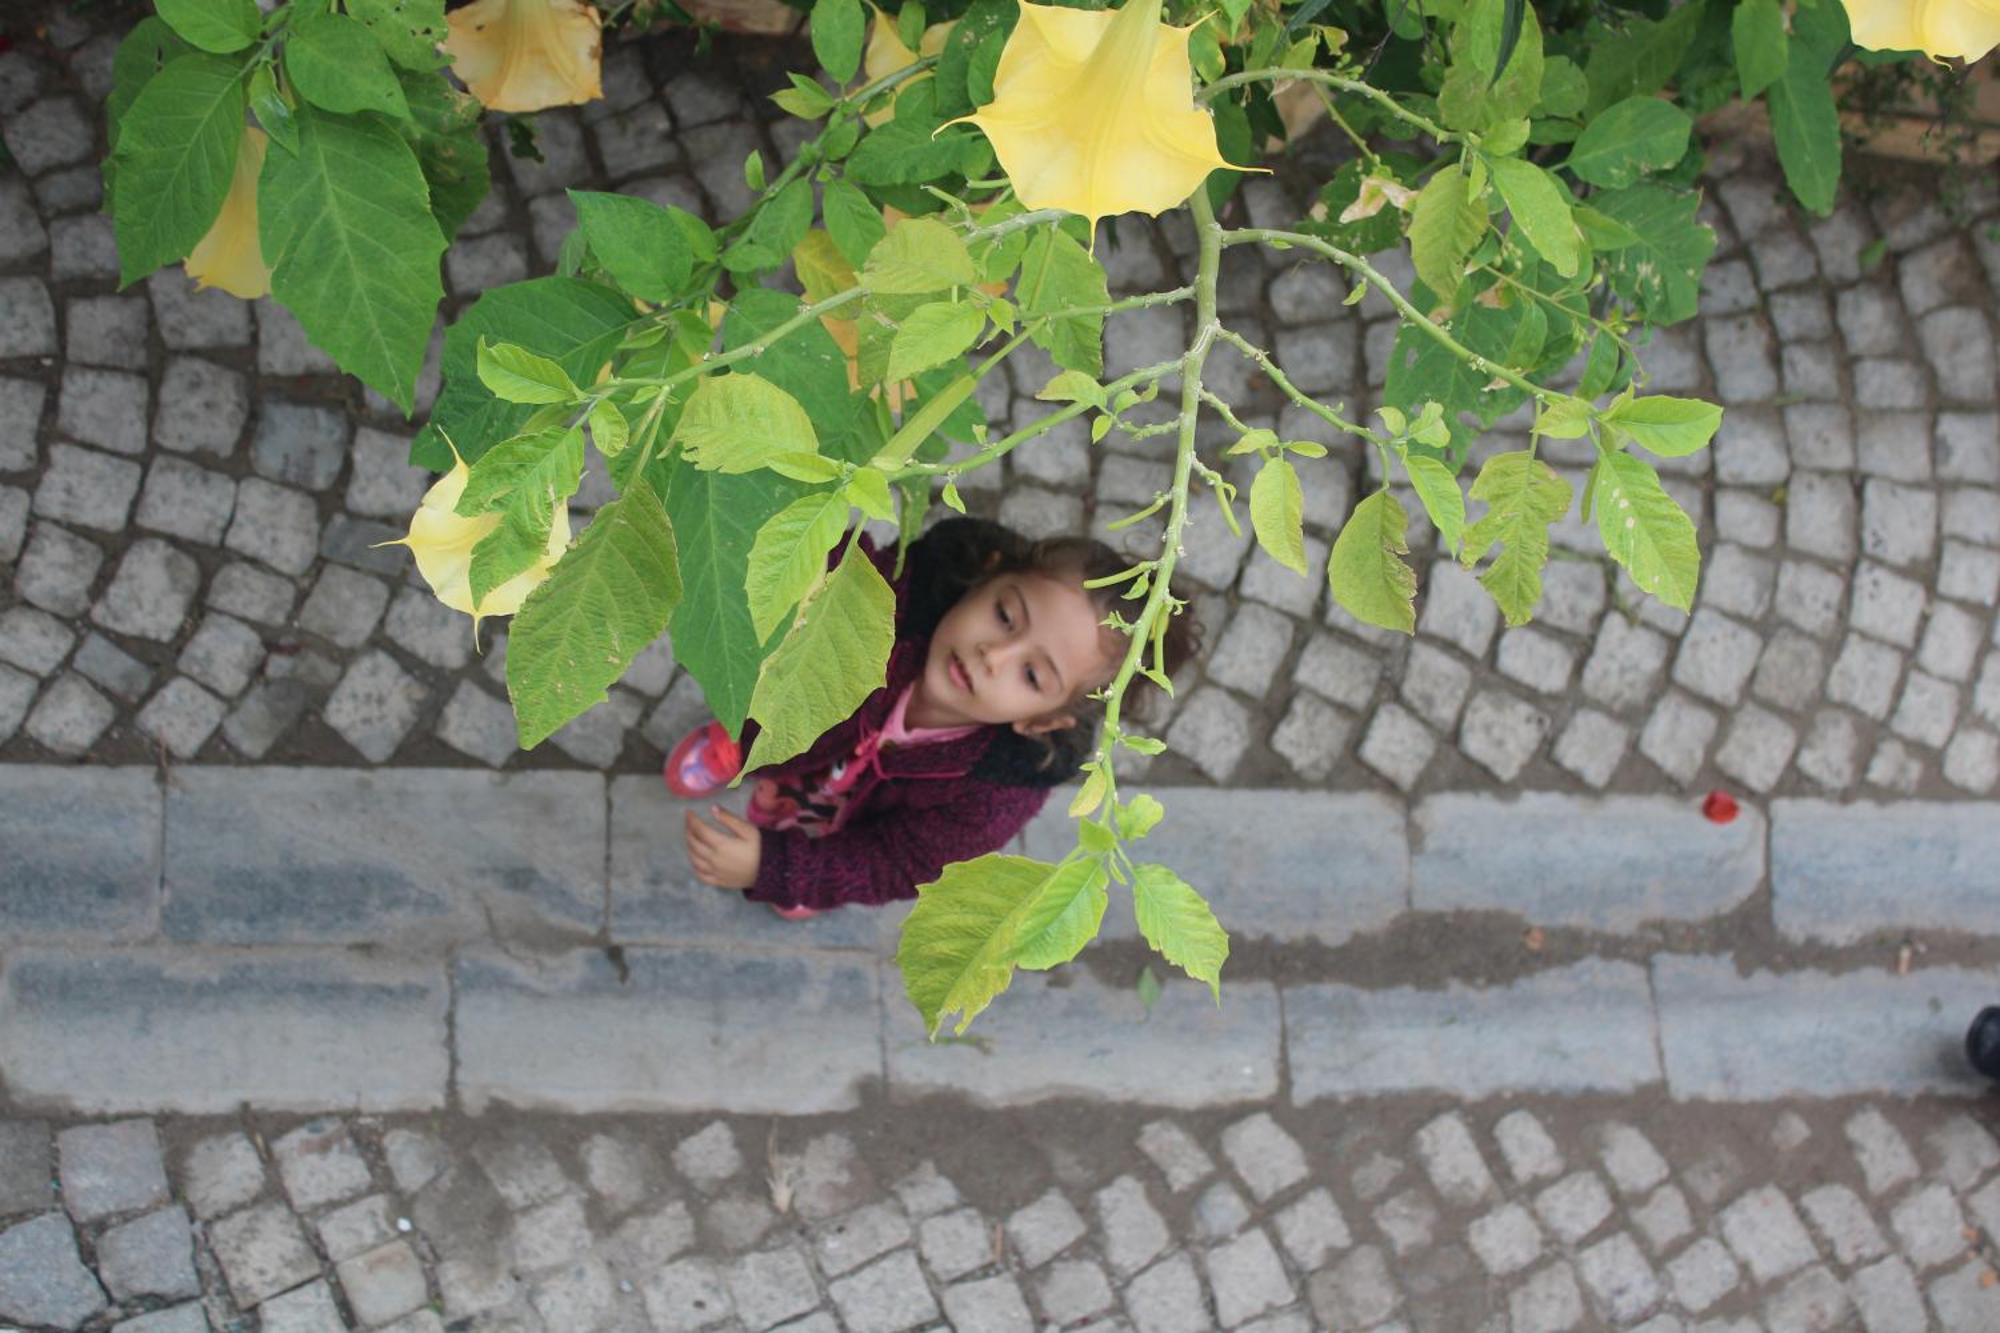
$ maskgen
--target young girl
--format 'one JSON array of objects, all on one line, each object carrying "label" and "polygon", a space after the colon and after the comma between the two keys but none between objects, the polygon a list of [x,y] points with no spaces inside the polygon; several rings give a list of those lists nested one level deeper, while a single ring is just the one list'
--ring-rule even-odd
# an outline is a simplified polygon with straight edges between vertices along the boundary
[{"label": "young girl", "polygon": [[[854,717],[828,731],[802,756],[754,773],[748,821],[711,806],[712,823],[690,810],[684,818],[687,853],[698,878],[796,918],[841,905],[911,898],[949,864],[1002,848],[1091,754],[1102,703],[1087,697],[1111,680],[1130,640],[1101,622],[1121,598],[1123,585],[1087,589],[1085,582],[1115,575],[1132,563],[1093,539],[1065,538],[1033,542],[994,522],[957,517],[939,523],[908,548],[904,577],[895,581],[897,632],[884,686],[869,696]],[[709,724],[677,744],[664,773],[670,790],[686,798],[709,794],[733,778],[742,753],[718,722]],[[1170,623],[1164,662],[1170,675],[1192,651],[1194,628],[1185,612]],[[870,552],[888,578],[894,552]]]}]

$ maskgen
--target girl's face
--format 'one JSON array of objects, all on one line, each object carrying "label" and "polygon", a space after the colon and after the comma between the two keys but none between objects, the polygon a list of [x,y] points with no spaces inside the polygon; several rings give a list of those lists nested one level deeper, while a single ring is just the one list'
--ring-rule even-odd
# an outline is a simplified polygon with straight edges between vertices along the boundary
[{"label": "girl's face", "polygon": [[1099,614],[1081,587],[1034,573],[999,575],[968,593],[939,621],[912,705],[922,704],[920,726],[1002,724],[1029,736],[1075,724],[1068,703],[1103,684],[1112,671]]}]

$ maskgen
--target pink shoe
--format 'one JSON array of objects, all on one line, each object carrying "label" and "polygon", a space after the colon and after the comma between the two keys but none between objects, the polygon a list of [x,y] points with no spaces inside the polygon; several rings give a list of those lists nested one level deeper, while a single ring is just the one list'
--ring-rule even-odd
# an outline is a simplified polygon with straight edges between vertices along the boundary
[{"label": "pink shoe", "polygon": [[773,904],[773,910],[779,917],[788,921],[801,921],[819,915],[819,909],[814,909],[802,906],[786,907],[779,907]]},{"label": "pink shoe", "polygon": [[719,722],[713,721],[689,733],[677,743],[665,762],[662,777],[670,792],[681,799],[694,799],[711,794],[723,788],[735,777],[741,766],[741,749]]}]

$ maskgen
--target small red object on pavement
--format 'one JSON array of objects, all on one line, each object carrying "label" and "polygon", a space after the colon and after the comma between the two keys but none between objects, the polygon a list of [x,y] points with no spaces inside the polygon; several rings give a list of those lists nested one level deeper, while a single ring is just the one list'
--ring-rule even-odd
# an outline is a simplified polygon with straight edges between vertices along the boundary
[{"label": "small red object on pavement", "polygon": [[1739,814],[1740,807],[1736,799],[1725,791],[1718,789],[1711,791],[1703,801],[1702,810],[1704,816],[1712,822],[1719,824],[1726,824],[1733,821]]}]

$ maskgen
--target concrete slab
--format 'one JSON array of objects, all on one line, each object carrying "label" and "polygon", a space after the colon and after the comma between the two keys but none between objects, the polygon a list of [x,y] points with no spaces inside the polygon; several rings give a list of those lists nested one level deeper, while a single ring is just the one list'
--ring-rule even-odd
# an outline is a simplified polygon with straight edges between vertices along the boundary
[{"label": "concrete slab", "polygon": [[834,954],[733,954],[695,949],[627,949],[615,960],[602,951],[572,951],[535,962],[483,948],[461,956],[455,966],[457,1090],[464,1107],[477,1114],[493,1103],[574,1113],[717,1110],[759,1114],[810,1114],[847,1110],[859,1105],[858,1083],[881,1077],[877,984],[872,961]]},{"label": "concrete slab", "polygon": [[386,1112],[437,1108],[444,1105],[449,1067],[446,1045],[447,988],[442,964],[363,957],[348,951],[268,950],[254,955],[159,949],[87,951],[30,949],[11,952],[0,980],[0,1073],[17,1104],[89,1114],[136,1112],[230,1113],[245,1102],[265,1110],[361,1109]]},{"label": "concrete slab", "polygon": [[1922,928],[1989,934],[2000,928],[2000,804],[1989,802],[1835,802],[1801,799],[1775,801],[1772,806],[1771,867],[1774,915],[1778,929],[1788,937],[1849,945],[1879,930]]},{"label": "concrete slab", "polygon": [[1279,1093],[1280,1016],[1276,990],[1268,982],[1225,982],[1219,1009],[1205,984],[1169,980],[1149,1014],[1132,987],[1107,987],[1078,967],[1055,974],[1018,971],[1011,987],[975,1019],[964,1038],[928,1042],[893,962],[883,966],[884,1038],[892,1096],[907,1098],[942,1092],[962,1094],[986,1106],[1015,1106],[1068,1097],[1191,1108],[1269,1099]]},{"label": "concrete slab", "polygon": [[1746,805],[1733,823],[1718,826],[1702,817],[1698,802],[1676,797],[1578,797],[1555,793],[1525,793],[1513,798],[1479,794],[1442,794],[1423,799],[1413,812],[1413,903],[1419,911],[1484,910],[1511,912],[1535,924],[1627,932],[1646,922],[1699,920],[1731,911],[1756,892],[1764,875],[1765,819],[1759,811]]},{"label": "concrete slab", "polygon": [[1973,1015],[2000,995],[2000,969],[1917,969],[1902,977],[1878,968],[1835,974],[1814,970],[1778,974],[1760,970],[1743,976],[1729,958],[1659,955],[1652,961],[1668,1089],[1679,1100],[1765,1100],[1796,1096],[1978,1094],[1987,1086],[1966,1065],[1963,1044],[1965,1030]]},{"label": "concrete slab", "polygon": [[[1341,794],[1282,790],[1148,789],[1162,802],[1167,814],[1155,833],[1131,850],[1136,859],[1167,864],[1207,898],[1225,928],[1237,937],[1316,941],[1332,946],[1385,926],[1408,908],[1409,852],[1403,805],[1381,794]],[[1058,790],[1023,835],[1028,855],[1058,861],[1075,846],[1074,822],[1066,814],[1070,790]],[[1105,938],[1140,938],[1129,904],[1114,903],[1105,918]]]},{"label": "concrete slab", "polygon": [[382,769],[191,768],[177,771],[166,802],[165,931],[173,939],[206,943],[350,943],[449,944],[500,936],[537,944],[574,942],[599,932],[603,920],[605,813],[603,778],[594,774],[553,772],[499,774],[462,770]]},{"label": "concrete slab", "polygon": [[161,859],[162,798],[155,770],[33,765],[0,766],[0,940],[19,942],[67,940],[113,942],[141,940],[157,930]]},{"label": "concrete slab", "polygon": [[1436,1090],[1467,1101],[1500,1094],[1630,1091],[1661,1078],[1646,971],[1634,963],[1590,959],[1491,988],[1452,983],[1441,990],[1367,990],[1339,984],[1285,987],[1286,1047],[1294,1102]]}]

